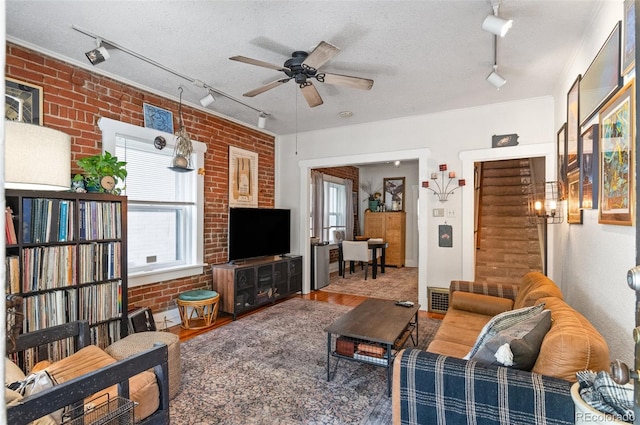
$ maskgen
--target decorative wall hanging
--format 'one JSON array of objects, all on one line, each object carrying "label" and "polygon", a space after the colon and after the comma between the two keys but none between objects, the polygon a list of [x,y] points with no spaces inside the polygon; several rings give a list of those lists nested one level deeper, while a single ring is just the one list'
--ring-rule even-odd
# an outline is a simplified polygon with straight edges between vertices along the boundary
[{"label": "decorative wall hanging", "polygon": [[448,200],[449,195],[453,194],[454,191],[459,188],[465,186],[466,182],[465,179],[458,179],[458,186],[449,187],[456,177],[456,173],[453,171],[448,171],[448,180],[445,179],[445,172],[447,172],[447,164],[439,164],[439,170],[441,173],[442,185],[438,181],[438,173],[434,172],[431,173],[431,179],[435,188],[431,187],[429,181],[424,181],[421,183],[423,188],[425,188],[433,192],[438,198],[440,202],[444,202]]},{"label": "decorative wall hanging", "polygon": [[624,0],[623,40],[622,55],[623,66],[622,67],[622,74],[625,75],[633,69],[635,65],[635,0]]},{"label": "decorative wall hanging", "polygon": [[599,223],[625,225],[633,225],[634,185],[634,173],[635,117],[635,94],[634,82],[631,81],[603,107],[599,115],[600,139],[600,176]]},{"label": "decorative wall hanging", "polygon": [[509,134],[505,135],[492,135],[492,148],[512,146],[518,145],[518,134]]},{"label": "decorative wall hanging", "polygon": [[5,119],[8,120],[40,125],[43,125],[43,87],[6,77],[5,82]]},{"label": "decorative wall hanging", "polygon": [[383,201],[386,211],[404,211],[405,177],[396,177],[392,178],[383,178],[383,184],[384,190]]},{"label": "decorative wall hanging", "polygon": [[229,207],[258,207],[258,153],[253,152],[230,146],[229,149]]},{"label": "decorative wall hanging", "polygon": [[594,116],[603,104],[615,93],[622,87],[620,43],[621,33],[621,23],[618,22],[589,67],[582,76],[580,81],[579,120],[580,125],[586,124],[589,119]]},{"label": "decorative wall hanging", "polygon": [[571,87],[567,95],[567,133],[566,137],[567,141],[567,148],[566,152],[567,158],[567,172],[577,169],[579,165],[578,160],[579,117],[580,81],[581,77],[579,75]]},{"label": "decorative wall hanging", "polygon": [[568,184],[567,207],[568,213],[567,222],[571,224],[582,224],[582,211],[580,208],[580,170],[575,170],[568,173]]},{"label": "decorative wall hanging", "polygon": [[567,195],[567,158],[566,154],[567,148],[567,141],[566,137],[567,133],[567,125],[565,122],[557,133],[557,154],[558,173],[557,180],[559,184],[558,191],[560,200],[565,200]]},{"label": "decorative wall hanging", "polygon": [[581,156],[580,165],[580,207],[583,209],[597,209],[598,203],[598,158],[599,149],[598,138],[599,134],[598,129],[598,124],[594,124],[582,133],[579,142],[579,151]]},{"label": "decorative wall hanging", "polygon": [[439,247],[452,247],[452,226],[450,225],[445,224],[443,225],[439,225]]},{"label": "decorative wall hanging", "polygon": [[172,112],[143,102],[144,126],[147,128],[151,128],[168,133],[173,134],[173,117]]}]

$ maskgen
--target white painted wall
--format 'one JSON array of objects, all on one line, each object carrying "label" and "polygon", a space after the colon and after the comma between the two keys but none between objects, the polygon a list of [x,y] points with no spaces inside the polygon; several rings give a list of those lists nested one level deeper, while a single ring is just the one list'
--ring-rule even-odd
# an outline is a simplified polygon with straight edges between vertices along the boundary
[{"label": "white painted wall", "polygon": [[[564,223],[560,225],[553,241],[555,250],[558,254],[552,271],[555,281],[561,286],[567,302],[586,316],[607,340],[612,359],[618,358],[633,365],[633,350],[632,331],[635,325],[635,294],[626,284],[626,271],[635,265],[635,227],[598,224],[598,210],[583,210],[583,225]],[[623,2],[605,2],[586,39],[572,62],[568,64],[565,77],[559,82],[555,100],[555,125],[556,131],[566,120],[566,94],[578,75],[584,73],[617,22],[623,19]]]},{"label": "white painted wall", "polygon": [[[566,93],[578,74],[584,72],[617,21],[623,18],[623,2],[604,2],[599,16],[576,56],[568,59],[566,76],[560,81],[554,97],[546,97],[386,121],[356,126],[282,136],[276,139],[276,206],[292,208],[294,221],[307,211],[305,190],[301,190],[308,178],[307,168],[313,166],[334,166],[414,157],[417,151],[422,155],[418,168],[418,182],[425,181],[440,163],[445,163],[470,183],[462,191],[458,190],[444,206],[429,191],[419,188],[418,210],[427,212],[419,215],[417,232],[419,259],[419,300],[423,309],[427,309],[426,286],[447,287],[450,280],[468,277],[473,267],[473,253],[464,255],[461,247],[474,226],[463,226],[470,218],[462,207],[462,200],[470,196],[473,178],[471,164],[476,157],[484,160],[531,152],[549,158],[549,146],[556,143],[556,132],[566,120]],[[583,225],[559,224],[550,229],[550,275],[561,287],[568,303],[584,314],[605,337],[609,345],[612,356],[633,365],[633,347],[631,332],[634,326],[634,294],[626,285],[626,271],[635,264],[635,228],[597,224],[597,211],[585,211]],[[446,220],[430,216],[432,208],[443,207],[456,209],[456,218],[447,220],[454,228],[454,248],[439,248],[437,241],[437,226]],[[520,147],[491,150],[491,135],[519,133]],[[308,239],[303,226],[293,230],[293,251],[309,256]],[[304,286],[308,292],[309,285],[307,268]],[[547,161],[547,170],[556,168]]]},{"label": "white painted wall", "polygon": [[[436,171],[439,163],[447,163],[450,170],[456,171],[458,178],[466,178],[468,185],[454,193],[446,204],[441,204],[429,190],[418,188],[418,225],[415,234],[418,240],[419,300],[423,309],[427,309],[426,286],[448,287],[450,281],[463,277],[462,252],[463,229],[461,225],[465,213],[462,209],[462,194],[472,191],[473,172],[463,172],[459,156],[462,151],[491,148],[491,135],[518,133],[520,145],[551,143],[555,140],[552,96],[519,101],[386,121],[362,125],[278,137],[276,141],[276,206],[293,209],[293,220],[308,212],[308,177],[310,168],[322,166],[335,166],[419,158],[418,171],[418,182],[428,180],[431,172]],[[293,230],[292,251],[308,256],[308,239],[304,226]],[[446,222],[453,226],[453,248],[439,248],[437,236],[438,225]],[[431,209],[440,207],[453,209],[456,214],[455,218],[432,218]],[[304,287],[308,292],[308,264],[306,268]]]}]

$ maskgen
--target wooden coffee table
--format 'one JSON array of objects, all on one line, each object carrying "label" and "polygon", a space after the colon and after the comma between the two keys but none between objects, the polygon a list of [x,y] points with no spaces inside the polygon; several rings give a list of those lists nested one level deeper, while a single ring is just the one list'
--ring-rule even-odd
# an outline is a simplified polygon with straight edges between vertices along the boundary
[{"label": "wooden coffee table", "polygon": [[387,368],[387,393],[391,394],[391,367],[397,351],[403,347],[410,336],[415,347],[418,340],[418,312],[420,305],[415,303],[413,307],[398,306],[395,301],[369,298],[325,329],[328,335],[327,342],[327,380],[331,381],[330,361],[331,357],[337,358],[335,369],[341,359],[366,363]]}]

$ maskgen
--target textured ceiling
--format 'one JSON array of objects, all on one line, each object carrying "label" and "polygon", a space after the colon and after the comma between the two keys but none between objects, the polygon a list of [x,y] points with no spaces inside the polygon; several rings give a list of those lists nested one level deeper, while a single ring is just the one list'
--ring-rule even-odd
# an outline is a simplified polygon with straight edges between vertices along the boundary
[{"label": "textured ceiling", "polygon": [[[362,1],[104,1],[56,1],[6,0],[7,39],[104,74],[145,87],[177,100],[180,84],[184,87],[183,101],[200,107],[198,100],[206,94],[204,90],[177,76],[148,64],[121,51],[110,50],[111,59],[96,66],[89,65],[84,53],[97,45],[93,39],[71,28],[73,24],[149,58],[185,76],[202,81],[255,108],[269,113],[266,130],[276,134],[283,134],[349,125],[553,94],[566,64],[582,41],[603,1],[595,0],[502,0],[499,15],[514,19],[513,29],[498,43],[498,71],[508,82],[499,92],[484,80],[493,67],[493,36],[481,29],[482,19],[493,11],[490,0]],[[322,67],[322,71],[371,78],[376,82],[370,92],[315,82],[325,104],[310,109],[293,80],[253,98],[243,97],[243,93],[275,80],[282,75],[278,71],[229,60],[230,56],[241,55],[280,65],[296,50],[311,51],[322,39],[339,47],[341,52]],[[217,100],[206,109],[252,126],[257,126],[257,111],[217,95]],[[339,117],[340,111],[352,111],[354,116],[347,119]]]}]

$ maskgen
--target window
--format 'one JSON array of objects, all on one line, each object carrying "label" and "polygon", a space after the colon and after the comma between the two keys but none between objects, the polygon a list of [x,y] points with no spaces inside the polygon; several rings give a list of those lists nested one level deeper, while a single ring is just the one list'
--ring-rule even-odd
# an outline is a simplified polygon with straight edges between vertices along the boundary
[{"label": "window", "polygon": [[[174,135],[102,118],[99,123],[103,133],[103,149],[112,153],[127,163],[128,174],[122,193],[128,197],[128,210],[127,221],[128,231],[127,248],[129,279],[129,287],[203,273],[203,211],[204,197],[202,180],[196,172],[178,173],[169,169],[173,152]],[[203,143],[193,141],[194,151],[192,162],[194,169],[203,166],[206,147]],[[155,148],[153,142],[157,135],[162,135],[168,142],[162,151]]]},{"label": "window", "polygon": [[313,235],[321,236],[321,240],[336,243],[334,236],[334,230],[346,230],[346,212],[347,208],[346,203],[346,187],[343,179],[327,175],[323,175],[323,213],[322,227],[321,231],[315,232],[312,216],[316,213],[313,210],[313,200],[311,203],[310,234]]},{"label": "window", "polygon": [[334,230],[346,230],[346,189],[343,182],[340,183],[324,180],[324,207],[323,230],[323,240],[335,243],[334,236]]}]

